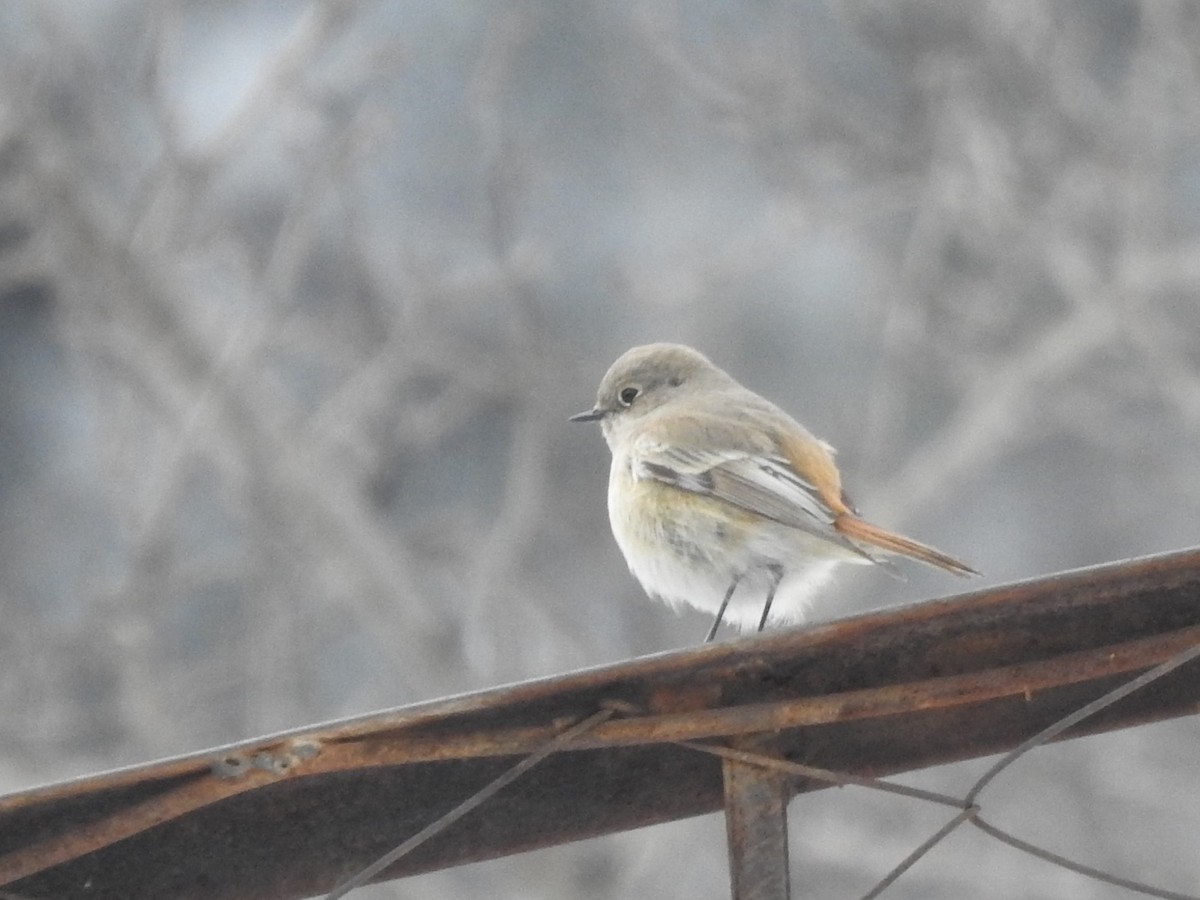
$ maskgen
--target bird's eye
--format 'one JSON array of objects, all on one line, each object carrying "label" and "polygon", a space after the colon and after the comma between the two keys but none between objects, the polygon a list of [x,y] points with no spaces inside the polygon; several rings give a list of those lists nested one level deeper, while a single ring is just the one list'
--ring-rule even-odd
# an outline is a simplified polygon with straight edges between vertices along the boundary
[{"label": "bird's eye", "polygon": [[640,393],[640,389],[634,386],[630,386],[622,389],[619,393],[618,398],[621,404],[626,407],[630,406]]}]

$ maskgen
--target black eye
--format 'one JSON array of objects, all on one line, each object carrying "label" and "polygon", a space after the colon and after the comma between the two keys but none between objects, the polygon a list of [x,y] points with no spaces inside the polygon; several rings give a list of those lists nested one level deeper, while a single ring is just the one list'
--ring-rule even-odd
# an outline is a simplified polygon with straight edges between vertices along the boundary
[{"label": "black eye", "polygon": [[621,404],[626,407],[630,406],[640,392],[639,388],[633,386],[629,386],[622,389],[619,393],[618,398]]}]

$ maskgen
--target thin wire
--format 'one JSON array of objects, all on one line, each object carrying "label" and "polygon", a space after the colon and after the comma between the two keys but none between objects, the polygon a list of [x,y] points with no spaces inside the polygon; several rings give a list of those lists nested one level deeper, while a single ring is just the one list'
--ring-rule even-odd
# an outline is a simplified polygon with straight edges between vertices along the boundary
[{"label": "thin wire", "polygon": [[958,828],[963,822],[973,818],[977,812],[977,808],[971,807],[962,810],[953,818],[911,853],[899,864],[894,868],[864,896],[861,900],[872,900],[879,895],[954,830]]},{"label": "thin wire", "polygon": [[618,709],[610,707],[601,710],[561,732],[478,791],[345,881],[337,885],[326,895],[325,900],[337,900],[352,890],[365,884],[373,877],[488,800],[506,786],[520,777],[549,756],[563,748],[576,738],[614,715]]},{"label": "thin wire", "polygon": [[1175,900],[1198,900],[1196,895],[1184,894],[1157,888],[1138,882],[1113,875],[1074,861],[1026,842],[984,821],[976,815],[972,817],[972,823],[991,836],[1010,846],[1057,865],[1100,881],[1150,896]]},{"label": "thin wire", "polygon": [[1162,677],[1180,666],[1200,656],[1200,644],[1197,644],[1075,711],[1034,735],[1006,754],[980,777],[965,797],[965,805],[974,805],[981,790],[1006,768],[1030,750],[1049,741],[1074,725],[1131,694],[1148,684]]},{"label": "thin wire", "polygon": [[690,742],[679,742],[680,746],[801,777],[805,777],[828,782],[837,786],[852,785],[915,798],[960,809],[965,805],[960,798],[927,790],[896,784],[879,779],[834,771],[720,745]]},{"label": "thin wire", "polygon": [[1172,900],[1200,900],[1196,897],[1168,891],[1110,874],[1073,861],[1024,841],[985,822],[979,816],[978,795],[996,776],[1028,751],[1052,739],[1081,721],[1140,689],[1200,655],[1200,644],[1182,652],[1091,702],[1039,732],[1005,755],[976,782],[963,801],[954,801],[963,807],[962,812],[924,842],[865,895],[863,900],[873,900],[964,821],[969,820],[986,833],[1004,843],[1059,866],[1097,880],[1147,895]]}]

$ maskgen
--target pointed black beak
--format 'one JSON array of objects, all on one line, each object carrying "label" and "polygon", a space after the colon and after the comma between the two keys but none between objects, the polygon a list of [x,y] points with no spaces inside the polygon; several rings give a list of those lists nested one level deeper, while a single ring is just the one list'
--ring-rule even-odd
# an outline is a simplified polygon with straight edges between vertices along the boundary
[{"label": "pointed black beak", "polygon": [[569,417],[569,421],[576,422],[587,422],[596,421],[603,418],[605,412],[595,409],[576,414]]}]

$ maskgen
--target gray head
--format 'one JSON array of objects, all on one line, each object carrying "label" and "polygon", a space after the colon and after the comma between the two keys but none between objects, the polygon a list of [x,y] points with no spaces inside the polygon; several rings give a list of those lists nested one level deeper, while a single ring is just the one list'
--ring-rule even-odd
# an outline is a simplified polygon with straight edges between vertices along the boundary
[{"label": "gray head", "polygon": [[730,376],[714,365],[701,353],[685,345],[668,343],[655,343],[630,349],[615,361],[601,381],[594,408],[571,417],[571,421],[601,421],[607,438],[617,422],[643,416],[679,396],[681,390],[726,385],[732,382]]}]

